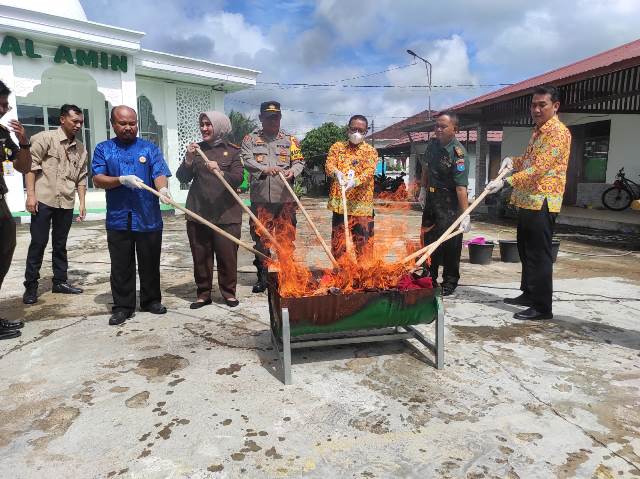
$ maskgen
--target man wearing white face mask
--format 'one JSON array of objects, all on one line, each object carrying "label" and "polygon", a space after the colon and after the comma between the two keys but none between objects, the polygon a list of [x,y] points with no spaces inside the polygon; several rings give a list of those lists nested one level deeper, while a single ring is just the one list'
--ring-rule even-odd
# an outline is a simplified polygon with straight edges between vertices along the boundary
[{"label": "man wearing white face mask", "polygon": [[333,144],[329,151],[325,168],[327,175],[333,179],[329,194],[328,209],[332,211],[332,253],[336,258],[345,253],[344,224],[341,185],[346,189],[347,211],[349,225],[357,255],[363,254],[366,246],[370,244],[374,231],[374,212],[373,207],[374,175],[378,157],[377,150],[363,140],[368,130],[368,120],[363,115],[353,115],[349,121],[348,126],[348,141],[340,141]]}]

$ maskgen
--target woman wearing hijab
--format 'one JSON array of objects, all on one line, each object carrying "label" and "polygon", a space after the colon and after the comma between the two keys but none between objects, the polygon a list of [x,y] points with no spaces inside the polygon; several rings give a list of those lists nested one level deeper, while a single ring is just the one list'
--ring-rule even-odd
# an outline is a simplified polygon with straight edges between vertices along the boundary
[{"label": "woman wearing hijab", "polygon": [[[231,131],[231,124],[228,116],[216,111],[210,111],[199,114],[199,126],[203,141],[188,145],[185,159],[176,172],[176,177],[184,184],[192,181],[185,206],[238,239],[241,234],[242,209],[215,174],[217,170],[234,189],[241,184],[243,177],[243,167],[239,156],[240,148],[224,140]],[[212,303],[211,295],[214,261],[217,262],[219,288],[226,304],[232,308],[240,304],[236,296],[237,274],[237,245],[204,225],[187,216],[187,232],[194,262],[194,276],[197,288],[197,300],[190,305],[190,309],[197,309]],[[207,157],[203,158],[195,151],[198,146]]]}]

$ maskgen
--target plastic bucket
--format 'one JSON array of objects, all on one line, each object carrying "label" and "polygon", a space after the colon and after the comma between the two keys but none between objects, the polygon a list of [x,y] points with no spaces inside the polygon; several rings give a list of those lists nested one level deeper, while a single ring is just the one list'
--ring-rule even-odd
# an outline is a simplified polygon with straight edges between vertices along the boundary
[{"label": "plastic bucket", "polygon": [[470,263],[474,264],[478,264],[485,265],[491,263],[492,257],[493,249],[495,245],[493,242],[487,242],[484,244],[477,244],[471,243],[468,245],[469,253],[469,259]]},{"label": "plastic bucket", "polygon": [[500,240],[499,243],[500,253],[500,257],[502,262],[513,263],[517,263],[521,262],[518,250],[517,241],[513,240]]},{"label": "plastic bucket", "polygon": [[560,245],[560,241],[558,240],[552,240],[552,262],[555,263],[557,259]]}]

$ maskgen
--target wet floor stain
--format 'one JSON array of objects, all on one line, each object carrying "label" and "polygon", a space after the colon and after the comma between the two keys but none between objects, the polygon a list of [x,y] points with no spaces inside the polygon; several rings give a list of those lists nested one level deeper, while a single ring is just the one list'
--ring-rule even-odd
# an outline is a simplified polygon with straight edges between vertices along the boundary
[{"label": "wet floor stain", "polygon": [[178,370],[184,369],[189,365],[189,361],[183,357],[167,353],[161,356],[145,358],[139,361],[137,367],[133,370],[135,373],[145,377],[150,381],[155,381],[160,380],[164,377]]},{"label": "wet floor stain", "polygon": [[143,391],[136,394],[125,400],[125,405],[130,408],[140,408],[147,407],[149,404],[148,400],[150,396],[149,391]]},{"label": "wet floor stain", "polygon": [[240,371],[245,364],[239,365],[241,364],[232,363],[229,367],[217,369],[216,374],[221,375],[232,375],[235,373]]},{"label": "wet floor stain", "polygon": [[33,421],[32,428],[45,433],[44,436],[28,441],[36,449],[44,449],[52,440],[64,435],[77,417],[80,415],[80,410],[75,407],[61,405],[48,411],[44,418]]}]

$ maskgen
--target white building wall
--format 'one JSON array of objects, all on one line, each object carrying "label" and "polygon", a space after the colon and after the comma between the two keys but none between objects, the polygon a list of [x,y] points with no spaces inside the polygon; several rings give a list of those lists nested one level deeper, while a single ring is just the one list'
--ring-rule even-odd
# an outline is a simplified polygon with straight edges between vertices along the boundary
[{"label": "white building wall", "polygon": [[532,131],[531,127],[503,127],[503,134],[501,146],[501,158],[508,156],[520,156],[524,153],[530,139]]}]

